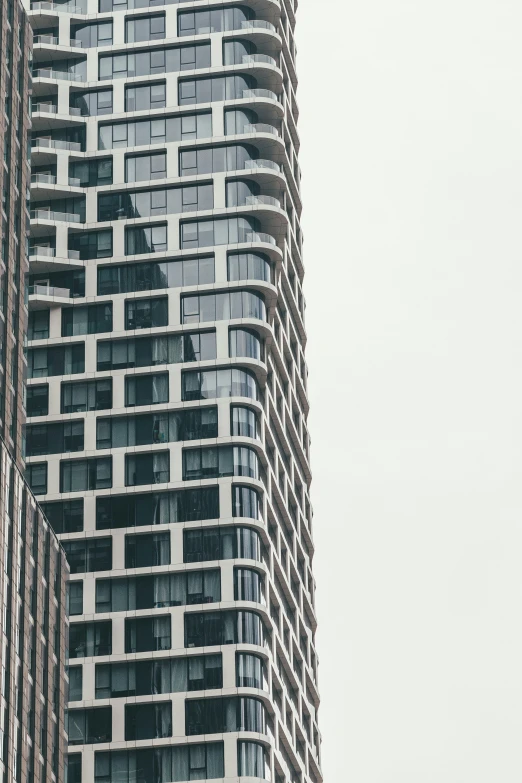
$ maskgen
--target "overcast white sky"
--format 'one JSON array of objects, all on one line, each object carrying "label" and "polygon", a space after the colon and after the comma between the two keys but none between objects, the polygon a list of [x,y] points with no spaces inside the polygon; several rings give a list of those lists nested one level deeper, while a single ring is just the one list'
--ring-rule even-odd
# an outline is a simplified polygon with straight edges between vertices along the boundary
[{"label": "overcast white sky", "polygon": [[326,783],[519,783],[522,779],[522,316],[522,5],[519,0],[301,0],[298,18],[299,61],[307,308],[316,545],[323,764]]}]

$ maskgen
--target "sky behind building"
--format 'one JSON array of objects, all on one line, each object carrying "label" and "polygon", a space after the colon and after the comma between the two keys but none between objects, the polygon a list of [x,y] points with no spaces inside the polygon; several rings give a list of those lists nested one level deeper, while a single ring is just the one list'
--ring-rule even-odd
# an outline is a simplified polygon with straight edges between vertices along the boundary
[{"label": "sky behind building", "polygon": [[522,212],[521,7],[516,1],[455,0],[438,3],[375,0],[368,2],[301,3],[297,31],[303,179],[307,314],[312,411],[311,422],[318,597],[321,710],[324,779],[357,783],[483,783],[520,781],[522,766],[518,749],[521,728],[522,636],[520,631],[521,465],[521,216]]}]

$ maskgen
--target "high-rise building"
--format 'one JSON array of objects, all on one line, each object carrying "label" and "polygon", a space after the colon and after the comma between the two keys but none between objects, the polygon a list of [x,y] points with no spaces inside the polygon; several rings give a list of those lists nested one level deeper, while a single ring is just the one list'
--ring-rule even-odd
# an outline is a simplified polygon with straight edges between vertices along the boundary
[{"label": "high-rise building", "polygon": [[30,66],[32,31],[22,6],[15,0],[0,3],[0,147],[3,158],[0,167],[0,190],[2,194],[0,221],[1,262],[0,267],[0,666],[0,780],[5,783],[63,783],[66,750],[65,715],[67,694],[66,657],[67,636],[66,601],[67,562],[56,536],[45,519],[24,479],[23,440],[26,360],[24,355],[27,324],[25,285],[28,269],[27,247],[29,180],[28,137],[30,122],[29,90],[31,77]]},{"label": "high-rise building", "polygon": [[29,325],[27,463],[31,485],[66,550],[71,569],[70,624],[69,783],[117,783],[255,778],[282,783],[319,783],[320,773],[309,452],[299,180],[294,29],[296,2],[288,0],[164,4],[157,0],[76,0],[70,3],[32,2],[34,42]]}]

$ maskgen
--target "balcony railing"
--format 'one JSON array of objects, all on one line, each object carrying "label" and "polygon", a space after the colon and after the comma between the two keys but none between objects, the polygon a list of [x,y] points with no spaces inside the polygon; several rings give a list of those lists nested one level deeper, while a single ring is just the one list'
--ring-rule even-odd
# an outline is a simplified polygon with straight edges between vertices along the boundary
[{"label": "balcony railing", "polygon": [[81,108],[77,107],[72,107],[70,106],[68,110],[69,111],[69,115],[74,116],[82,116],[82,112]]},{"label": "balcony railing", "polygon": [[58,45],[58,37],[51,35],[43,34],[35,35],[33,39],[33,44],[35,45],[39,44]]},{"label": "balcony railing", "polygon": [[31,175],[31,184],[49,184],[53,185],[56,184],[56,176],[51,174],[43,173],[37,173]]},{"label": "balcony railing", "polygon": [[266,159],[258,159],[256,160],[249,160],[245,161],[244,165],[245,169],[260,169],[258,168],[270,169],[277,172],[281,171],[280,165],[274,161]]},{"label": "balcony railing", "polygon": [[83,48],[83,42],[79,39],[70,39],[69,43],[70,47],[79,48]]},{"label": "balcony railing", "polygon": [[73,151],[81,151],[81,144],[77,142],[70,142],[59,140],[44,138],[36,138],[31,141],[31,147],[43,147],[68,150]]},{"label": "balcony railing", "polygon": [[74,187],[81,187],[81,179],[76,177],[69,177],[69,186]]},{"label": "balcony railing", "polygon": [[250,28],[268,30],[272,32],[276,33],[277,31],[276,27],[271,23],[267,21],[261,20],[247,20],[241,22],[241,29],[246,30]]},{"label": "balcony railing", "polygon": [[267,233],[263,232],[246,232],[245,237],[245,243],[263,243],[270,244],[275,246],[276,242],[275,238],[271,235]]},{"label": "balcony railing", "polygon": [[73,213],[67,213],[54,211],[50,209],[44,209],[40,208],[38,209],[31,210],[30,216],[32,220],[45,220],[67,222],[81,222],[80,215]]},{"label": "balcony railing", "polygon": [[274,66],[278,65],[276,61],[273,57],[263,54],[249,54],[242,56],[242,64],[254,64],[258,63],[267,64]]},{"label": "balcony railing", "polygon": [[257,88],[247,89],[242,91],[242,97],[246,99],[250,99],[263,98],[279,102],[278,96],[272,91],[267,89]]},{"label": "balcony railing", "polygon": [[38,256],[47,257],[55,257],[56,253],[55,249],[50,247],[35,245],[30,248],[29,253],[30,257]]},{"label": "balcony railing", "polygon": [[62,71],[54,69],[40,68],[33,69],[33,79],[44,78],[57,80],[78,81],[83,81],[83,77],[79,74],[72,72]]},{"label": "balcony railing", "polygon": [[30,11],[54,11],[52,12],[64,11],[71,14],[76,13],[82,14],[86,12],[81,6],[77,6],[52,2],[48,0],[37,0],[30,3]]},{"label": "balcony railing", "polygon": [[268,133],[279,137],[279,131],[275,126],[265,123],[254,123],[252,124],[246,124],[243,128],[243,133]]},{"label": "balcony railing", "polygon": [[45,296],[63,298],[70,298],[70,289],[55,287],[48,285],[35,285],[29,287],[29,296]]},{"label": "balcony railing", "polygon": [[67,252],[67,257],[71,260],[80,260],[80,252],[76,250],[69,249]]},{"label": "balcony railing", "polygon": [[48,103],[37,103],[32,105],[32,112],[33,114],[37,112],[53,114],[57,114],[57,108],[55,105]]},{"label": "balcony railing", "polygon": [[280,201],[274,197],[263,195],[259,195],[255,196],[247,196],[245,200],[245,204],[249,206],[266,205],[275,207],[280,209],[281,205]]}]

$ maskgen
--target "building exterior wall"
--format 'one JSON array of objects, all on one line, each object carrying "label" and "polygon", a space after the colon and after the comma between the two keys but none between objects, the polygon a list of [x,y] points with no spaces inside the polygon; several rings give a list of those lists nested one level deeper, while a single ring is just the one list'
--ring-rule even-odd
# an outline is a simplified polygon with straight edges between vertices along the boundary
[{"label": "building exterior wall", "polygon": [[302,250],[294,41],[295,5],[291,0],[247,0],[241,3],[123,4],[85,0],[84,5],[33,4],[34,58],[30,261],[27,461],[29,479],[68,554],[71,567],[69,782],[259,778],[284,783],[321,781],[312,538]]},{"label": "building exterior wall", "polygon": [[0,768],[3,782],[40,783],[64,780],[64,763],[67,740],[64,721],[67,702],[66,658],[67,654],[66,584],[68,577],[68,566],[64,553],[6,446],[0,442],[0,601],[2,609],[2,620],[0,624],[1,656],[0,701]]},{"label": "building exterior wall", "polygon": [[27,248],[25,239],[29,221],[28,206],[28,193],[30,173],[30,162],[28,156],[28,143],[30,123],[30,108],[29,95],[31,83],[30,59],[32,32],[23,8],[16,0],[1,3],[0,10],[0,136],[1,153],[0,178],[0,192],[2,196],[2,208],[0,216],[0,434],[19,467],[23,464],[23,427],[25,414],[24,403],[24,384],[26,369],[23,336],[26,332],[27,312],[24,300],[26,279],[28,272]]}]

